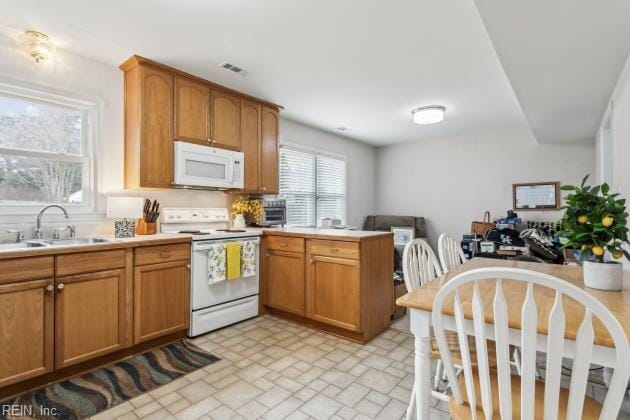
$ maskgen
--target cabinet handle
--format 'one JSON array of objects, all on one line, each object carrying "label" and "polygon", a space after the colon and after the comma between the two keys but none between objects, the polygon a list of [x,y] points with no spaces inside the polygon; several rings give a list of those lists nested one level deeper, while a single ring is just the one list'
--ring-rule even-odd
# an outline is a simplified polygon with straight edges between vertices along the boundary
[{"label": "cabinet handle", "polygon": [[57,285],[57,289],[59,290],[63,290],[65,286],[63,283],[61,283]]},{"label": "cabinet handle", "polygon": [[160,252],[159,255],[162,258],[167,258],[171,256],[170,252]]},{"label": "cabinet handle", "polygon": [[191,267],[190,263],[189,265],[188,263],[186,266],[187,269],[190,269]]},{"label": "cabinet handle", "polygon": [[335,248],[331,248],[331,252],[334,253],[340,252],[339,251],[339,249]]},{"label": "cabinet handle", "polygon": [[284,243],[280,243],[280,246],[283,247],[287,247],[288,245],[289,244],[282,242]]},{"label": "cabinet handle", "polygon": [[52,285],[47,285],[45,289],[46,292],[52,292],[54,290],[54,286]]}]

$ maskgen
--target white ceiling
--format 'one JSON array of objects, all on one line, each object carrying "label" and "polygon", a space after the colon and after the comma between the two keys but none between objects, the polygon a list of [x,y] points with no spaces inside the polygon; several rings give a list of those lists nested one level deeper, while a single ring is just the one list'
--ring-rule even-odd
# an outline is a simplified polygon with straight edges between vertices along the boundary
[{"label": "white ceiling", "polygon": [[[474,1],[383,0],[210,0],[145,0],[71,1],[3,0],[0,26],[15,31],[31,28],[49,33],[60,47],[116,66],[134,53],[285,106],[284,116],[375,145],[387,144],[527,125],[519,100],[535,132],[548,140],[593,138],[595,113],[599,122],[612,85],[618,76],[623,47],[607,32],[584,48],[584,37],[600,28],[587,26],[588,16],[580,16],[579,42],[571,43],[575,36],[566,22],[574,20],[571,0],[554,0],[541,9],[542,0],[523,2],[519,0],[477,0],[493,42],[489,38]],[[430,126],[421,126],[411,123],[411,108],[438,103],[447,107],[445,122]],[[249,73],[244,78],[216,67],[225,60],[244,68]],[[523,34],[525,26],[533,24],[540,35]],[[592,83],[582,77],[587,70],[598,75]],[[570,74],[551,84],[573,63]],[[558,86],[555,95],[552,101],[544,93]],[[535,47],[551,37],[550,48]],[[344,134],[334,129],[343,125],[352,129]],[[628,0],[605,0],[616,5]],[[607,6],[597,17],[609,15]],[[565,10],[549,5],[557,1]],[[501,62],[492,44],[499,49]],[[574,88],[587,92],[574,94]],[[575,97],[589,104],[576,103]],[[586,113],[593,121],[585,122]]]},{"label": "white ceiling", "polygon": [[[524,124],[522,114],[472,1],[397,0],[393,2],[378,0],[221,0],[211,1],[179,0],[38,1],[34,0],[4,0],[0,24],[13,29],[34,28],[48,33],[65,48],[117,66],[132,54],[138,54],[282,105],[286,116],[327,130],[342,126],[352,128],[344,135],[374,144],[402,142]],[[444,123],[431,126],[420,126],[412,123],[410,112],[415,107],[440,103],[448,108]],[[248,73],[244,78],[216,67],[226,60],[247,69]]]},{"label": "white ceiling", "polygon": [[630,52],[630,0],[500,0],[475,0],[491,39],[537,141],[544,143],[557,143],[583,141],[593,138],[600,124],[608,102],[627,56]]}]

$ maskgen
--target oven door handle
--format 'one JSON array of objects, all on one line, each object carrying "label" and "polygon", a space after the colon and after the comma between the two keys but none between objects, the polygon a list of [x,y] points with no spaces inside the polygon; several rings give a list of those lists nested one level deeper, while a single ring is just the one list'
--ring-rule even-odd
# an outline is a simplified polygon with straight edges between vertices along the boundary
[{"label": "oven door handle", "polygon": [[260,238],[257,237],[252,239],[236,238],[233,240],[225,239],[227,240],[214,240],[210,242],[193,242],[193,251],[197,251],[206,250],[210,249],[211,246],[219,243],[238,242],[253,241],[257,247],[260,243]]}]

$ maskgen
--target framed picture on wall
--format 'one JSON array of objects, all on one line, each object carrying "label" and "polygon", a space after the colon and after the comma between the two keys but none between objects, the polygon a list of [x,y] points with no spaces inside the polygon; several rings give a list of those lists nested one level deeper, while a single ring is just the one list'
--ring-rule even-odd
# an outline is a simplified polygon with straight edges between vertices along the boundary
[{"label": "framed picture on wall", "polygon": [[529,183],[513,184],[513,209],[516,211],[539,210],[557,210],[560,206],[560,182],[543,182],[541,183]]},{"label": "framed picture on wall", "polygon": [[394,236],[394,245],[399,245],[403,246],[412,241],[415,237],[415,227],[391,227],[391,230]]}]

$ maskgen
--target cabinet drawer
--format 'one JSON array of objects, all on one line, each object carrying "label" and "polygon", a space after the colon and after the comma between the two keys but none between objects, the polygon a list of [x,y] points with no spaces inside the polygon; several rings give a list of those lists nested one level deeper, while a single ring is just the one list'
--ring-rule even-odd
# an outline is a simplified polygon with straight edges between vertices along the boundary
[{"label": "cabinet drawer", "polygon": [[304,253],[305,248],[304,239],[302,238],[297,238],[282,236],[266,236],[266,245],[268,249],[273,250],[285,251],[287,252]]},{"label": "cabinet drawer", "polygon": [[310,254],[316,255],[354,259],[359,259],[359,244],[354,242],[319,240],[309,240]]},{"label": "cabinet drawer", "polygon": [[55,275],[58,277],[84,273],[94,272],[121,268],[125,267],[125,249],[115,249],[115,250],[84,252],[61,255],[56,257],[56,266]]},{"label": "cabinet drawer", "polygon": [[185,260],[190,260],[190,245],[186,243],[187,244],[174,244],[158,245],[135,248],[135,266],[139,266],[167,262]]},{"label": "cabinet drawer", "polygon": [[40,257],[12,258],[13,259],[0,260],[0,284],[5,283],[26,280],[31,280],[43,278],[51,278],[54,274],[54,256],[42,256]]}]

